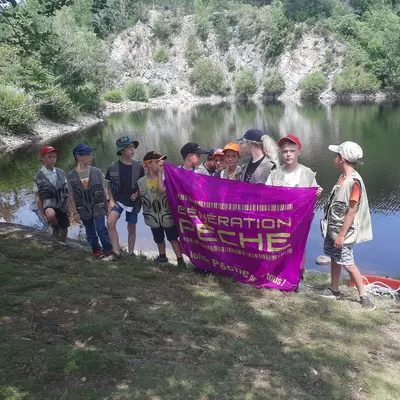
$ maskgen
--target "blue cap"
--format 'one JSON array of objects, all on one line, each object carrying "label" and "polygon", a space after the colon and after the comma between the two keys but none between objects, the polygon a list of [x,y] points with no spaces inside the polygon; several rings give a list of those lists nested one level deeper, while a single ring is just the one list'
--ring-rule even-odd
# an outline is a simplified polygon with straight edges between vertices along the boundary
[{"label": "blue cap", "polygon": [[238,139],[241,140],[245,140],[257,142],[262,142],[262,136],[266,135],[260,130],[256,129],[251,129],[246,132],[245,133],[242,138]]},{"label": "blue cap", "polygon": [[73,155],[74,157],[82,155],[91,155],[91,153],[97,148],[93,148],[85,144],[78,144],[73,150]]}]

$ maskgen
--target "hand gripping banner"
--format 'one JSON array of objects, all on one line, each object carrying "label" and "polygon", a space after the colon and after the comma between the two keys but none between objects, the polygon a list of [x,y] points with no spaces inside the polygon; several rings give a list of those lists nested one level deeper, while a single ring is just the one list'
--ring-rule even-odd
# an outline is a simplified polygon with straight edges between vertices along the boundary
[{"label": "hand gripping banner", "polygon": [[294,188],[276,187],[232,181],[198,174],[165,164],[165,179],[168,198],[175,222],[179,231],[182,250],[197,268],[232,277],[241,282],[252,284],[256,286],[287,291],[295,290],[298,286],[306,243],[312,220],[316,196],[316,188]]}]

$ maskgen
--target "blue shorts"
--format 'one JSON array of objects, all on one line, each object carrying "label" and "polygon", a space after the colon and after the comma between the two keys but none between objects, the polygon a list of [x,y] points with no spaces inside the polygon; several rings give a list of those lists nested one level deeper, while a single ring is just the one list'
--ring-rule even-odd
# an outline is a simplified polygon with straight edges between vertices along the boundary
[{"label": "blue shorts", "polygon": [[[131,212],[127,212],[126,210],[126,222],[129,224],[137,224],[138,218],[138,213]],[[112,208],[112,211],[115,211],[121,215],[125,210],[120,206],[118,204]]]}]

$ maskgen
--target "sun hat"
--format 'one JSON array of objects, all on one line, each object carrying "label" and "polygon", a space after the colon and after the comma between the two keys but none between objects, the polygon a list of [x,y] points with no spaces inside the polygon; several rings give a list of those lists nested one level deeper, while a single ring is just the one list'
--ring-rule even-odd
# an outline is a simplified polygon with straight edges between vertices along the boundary
[{"label": "sun hat", "polygon": [[200,147],[197,143],[191,142],[190,142],[186,144],[181,148],[180,152],[183,158],[190,154],[208,154],[209,152],[202,149]]},{"label": "sun hat", "polygon": [[282,138],[278,141],[278,146],[280,147],[284,142],[288,141],[293,143],[297,145],[300,151],[302,149],[302,145],[300,139],[296,136],[292,135],[288,135]]},{"label": "sun hat", "polygon": [[135,140],[128,136],[124,136],[120,138],[116,141],[117,150],[118,148],[117,155],[119,155],[119,157],[122,153],[122,151],[128,147],[133,143],[135,149],[139,146],[139,142]]},{"label": "sun hat", "polygon": [[73,150],[73,155],[74,157],[84,155],[91,155],[91,153],[97,148],[93,147],[93,148],[89,146],[86,144],[78,144]]},{"label": "sun hat", "polygon": [[229,142],[224,148],[223,151],[224,153],[229,150],[234,151],[240,154],[240,147],[237,143],[233,142]]},{"label": "sun hat", "polygon": [[42,147],[40,151],[40,157],[42,157],[46,154],[53,152],[57,152],[56,153],[60,152],[60,149],[55,149],[54,147],[46,145],[47,146]]},{"label": "sun hat", "polygon": [[345,160],[351,163],[355,163],[362,164],[364,163],[360,160],[363,158],[363,151],[361,147],[357,143],[349,141],[346,141],[339,145],[331,145],[329,146],[329,150],[330,150],[341,155]]}]

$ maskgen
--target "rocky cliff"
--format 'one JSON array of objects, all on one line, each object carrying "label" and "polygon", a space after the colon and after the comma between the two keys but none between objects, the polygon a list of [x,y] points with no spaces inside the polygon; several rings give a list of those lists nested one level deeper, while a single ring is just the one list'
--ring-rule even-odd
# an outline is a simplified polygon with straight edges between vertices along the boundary
[{"label": "rocky cliff", "polygon": [[[300,98],[299,82],[311,72],[323,70],[328,81],[328,88],[322,94],[320,99],[333,100],[332,83],[334,73],[341,69],[342,61],[345,45],[338,42],[328,35],[321,35],[314,29],[306,30],[295,40],[289,40],[288,44],[281,55],[275,59],[266,59],[264,50],[257,37],[245,41],[241,41],[235,29],[226,51],[221,50],[218,45],[217,34],[211,29],[206,41],[197,40],[201,56],[210,58],[220,66],[226,77],[227,85],[234,95],[234,83],[237,72],[243,69],[252,69],[257,81],[258,89],[255,97],[262,95],[265,78],[271,69],[277,69],[285,81],[286,89],[280,97],[281,100],[295,100]],[[168,94],[177,94],[181,98],[193,98],[194,91],[189,82],[190,69],[187,59],[187,46],[188,40],[196,35],[195,17],[190,15],[181,18],[181,27],[179,32],[169,38],[168,61],[158,62],[153,59],[156,51],[164,46],[154,33],[154,26],[161,13],[156,11],[151,11],[148,23],[138,22],[134,27],[123,32],[112,43],[111,57],[123,70],[120,81],[121,86],[130,81],[138,81],[148,84],[161,84],[165,87]]]}]

